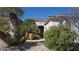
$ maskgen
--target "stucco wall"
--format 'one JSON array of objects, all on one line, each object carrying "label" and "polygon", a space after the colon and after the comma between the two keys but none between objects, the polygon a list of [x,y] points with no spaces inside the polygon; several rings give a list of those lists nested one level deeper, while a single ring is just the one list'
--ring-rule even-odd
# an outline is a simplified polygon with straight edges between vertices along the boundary
[{"label": "stucco wall", "polygon": [[58,22],[57,22],[53,21],[55,22],[49,21],[51,22],[47,22],[49,23],[45,25],[44,28],[44,32],[48,30],[49,28],[55,25],[58,25],[60,23]]},{"label": "stucco wall", "polygon": [[45,22],[36,22],[36,25],[39,26],[44,26]]},{"label": "stucco wall", "polygon": [[[45,32],[50,28],[53,26],[56,26],[60,24],[60,21],[49,21],[51,22],[47,22],[49,23],[45,25],[44,28],[44,32]],[[66,23],[65,19],[64,21],[63,19],[62,24]]]},{"label": "stucco wall", "polygon": [[[44,26],[44,33],[46,31],[51,27],[55,25],[61,24],[60,23],[60,21],[49,21],[45,26],[45,22],[36,22],[36,25],[39,26]],[[63,19],[62,24],[66,23],[65,19],[64,21]]]},{"label": "stucco wall", "polygon": [[76,25],[76,23],[72,20],[70,24],[71,24],[71,29],[75,31],[75,32],[79,34],[79,29]]}]

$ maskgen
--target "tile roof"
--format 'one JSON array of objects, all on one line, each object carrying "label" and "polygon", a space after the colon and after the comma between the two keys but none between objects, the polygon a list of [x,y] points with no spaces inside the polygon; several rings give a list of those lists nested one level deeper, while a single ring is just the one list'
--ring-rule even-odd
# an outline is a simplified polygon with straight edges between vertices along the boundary
[{"label": "tile roof", "polygon": [[32,19],[36,22],[46,22],[48,20],[46,19]]}]

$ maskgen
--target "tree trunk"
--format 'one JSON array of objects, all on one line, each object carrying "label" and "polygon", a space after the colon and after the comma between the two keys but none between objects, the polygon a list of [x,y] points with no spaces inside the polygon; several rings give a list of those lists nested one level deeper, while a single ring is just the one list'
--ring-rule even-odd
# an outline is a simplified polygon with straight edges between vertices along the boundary
[{"label": "tree trunk", "polygon": [[20,41],[21,37],[18,26],[18,18],[16,14],[12,12],[11,12],[9,16],[10,18],[10,28],[11,32],[15,33],[14,34],[13,39]]}]

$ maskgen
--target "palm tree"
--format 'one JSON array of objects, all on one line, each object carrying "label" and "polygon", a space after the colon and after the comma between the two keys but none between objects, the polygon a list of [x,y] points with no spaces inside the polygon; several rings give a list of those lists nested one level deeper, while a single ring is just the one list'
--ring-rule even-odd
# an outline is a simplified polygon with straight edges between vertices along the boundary
[{"label": "palm tree", "polygon": [[34,35],[35,37],[37,27],[35,21],[32,19],[25,19],[24,23],[25,25],[25,30],[24,35],[25,33],[25,39],[34,39]]},{"label": "palm tree", "polygon": [[25,19],[24,24],[25,22],[26,28],[27,33],[28,32],[32,32],[36,33],[36,29],[37,29],[35,21],[31,19]]},{"label": "palm tree", "polygon": [[19,22],[18,24],[19,18],[19,17],[23,15],[24,13],[22,9],[18,7],[5,7],[7,8],[2,7],[1,9],[0,7],[0,16],[3,17],[9,17],[8,22],[10,26],[10,31],[14,33],[14,38],[12,35],[13,39],[21,40],[20,39],[20,35],[18,26]]}]

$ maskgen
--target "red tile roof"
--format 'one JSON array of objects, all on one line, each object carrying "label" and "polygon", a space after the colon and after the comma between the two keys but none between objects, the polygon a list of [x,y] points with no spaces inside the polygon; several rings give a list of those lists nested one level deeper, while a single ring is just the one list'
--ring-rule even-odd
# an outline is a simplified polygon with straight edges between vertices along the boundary
[{"label": "red tile roof", "polygon": [[48,20],[46,19],[32,19],[36,22],[46,22]]}]

